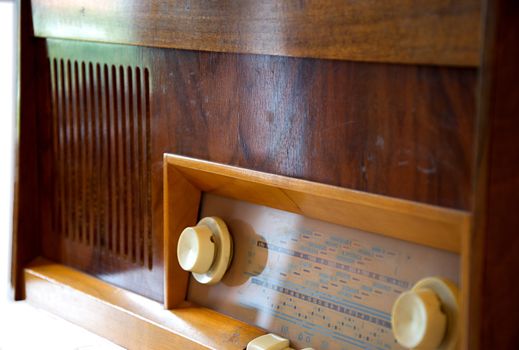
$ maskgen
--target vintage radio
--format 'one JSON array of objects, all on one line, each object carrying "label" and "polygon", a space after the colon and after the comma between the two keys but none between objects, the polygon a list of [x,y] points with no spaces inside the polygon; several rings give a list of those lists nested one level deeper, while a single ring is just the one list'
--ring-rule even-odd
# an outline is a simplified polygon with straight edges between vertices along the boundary
[{"label": "vintage radio", "polygon": [[16,295],[128,348],[173,349],[406,349],[512,349],[516,343],[518,281],[512,277],[518,265],[517,202],[519,151],[516,143],[518,90],[514,85],[518,70],[518,8],[513,1],[337,1],[129,1],[21,0],[21,46],[20,109],[13,270]]}]

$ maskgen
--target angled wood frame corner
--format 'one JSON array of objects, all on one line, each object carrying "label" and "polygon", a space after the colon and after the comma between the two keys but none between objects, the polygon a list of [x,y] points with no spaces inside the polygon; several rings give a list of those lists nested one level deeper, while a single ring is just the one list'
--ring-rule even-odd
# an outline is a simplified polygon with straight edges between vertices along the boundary
[{"label": "angled wood frame corner", "polygon": [[[183,228],[196,224],[202,191],[291,212],[313,218],[431,247],[462,254],[462,246],[468,237],[470,225],[470,213],[448,209],[397,199],[271,174],[170,154],[164,154],[164,193],[165,233],[164,237],[165,273],[165,307],[169,309],[181,304],[185,300],[188,278],[188,274],[179,267],[177,260],[176,245]],[[462,281],[464,273],[465,266],[462,266]]]},{"label": "angled wood frame corner", "polygon": [[129,349],[145,349],[164,350],[174,348],[181,348],[185,350],[217,349],[242,350],[249,341],[263,334],[262,330],[225,316],[206,308],[188,305],[172,310],[164,310],[163,305],[145,297],[112,285],[99,279],[66,266],[42,258],[38,258],[24,268],[24,275],[27,299],[31,304],[45,309],[63,318]]}]

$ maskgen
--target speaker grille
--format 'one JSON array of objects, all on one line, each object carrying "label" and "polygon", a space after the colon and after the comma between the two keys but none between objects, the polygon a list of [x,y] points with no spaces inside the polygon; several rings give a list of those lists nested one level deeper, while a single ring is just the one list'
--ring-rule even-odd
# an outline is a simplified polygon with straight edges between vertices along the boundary
[{"label": "speaker grille", "polygon": [[149,98],[150,89],[148,68],[121,66],[65,59],[54,58],[50,60],[51,72],[53,119],[53,144],[56,166],[54,228],[62,237],[152,269],[151,205],[150,122]]}]

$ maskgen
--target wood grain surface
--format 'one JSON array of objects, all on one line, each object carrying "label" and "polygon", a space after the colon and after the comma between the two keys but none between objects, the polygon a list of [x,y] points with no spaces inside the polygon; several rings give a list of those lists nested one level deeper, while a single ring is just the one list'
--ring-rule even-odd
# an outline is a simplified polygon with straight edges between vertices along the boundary
[{"label": "wood grain surface", "polygon": [[[31,9],[27,1],[21,1],[16,3],[20,22],[19,44],[20,52],[18,83],[18,98],[15,140],[16,160],[14,172],[15,176],[13,212],[12,266],[11,281],[15,291],[15,299],[23,299],[23,266],[42,253],[42,242],[41,238],[45,225],[50,224],[50,220],[45,220],[51,214],[45,204],[48,199],[53,193],[52,187],[42,187],[38,184],[49,176],[52,166],[52,150],[42,145],[51,143],[49,125],[43,121],[50,111],[49,71],[46,62],[46,46],[44,40],[38,40],[33,37]],[[44,162],[48,162],[47,173],[39,165]],[[1,171],[8,171],[9,165],[4,164]]]},{"label": "wood grain surface", "polygon": [[519,280],[515,277],[519,266],[519,215],[519,149],[517,137],[519,130],[519,90],[516,85],[519,78],[519,2],[511,0],[489,1],[485,22],[486,31],[479,105],[479,115],[477,121],[477,150],[475,180],[474,230],[470,248],[470,287],[467,331],[464,348],[477,350],[482,349],[513,349],[519,346],[519,334],[515,326],[519,321]]},{"label": "wood grain surface", "polygon": [[470,207],[471,170],[475,109],[475,91],[477,71],[473,69],[427,67],[264,56],[197,52],[48,40],[48,50],[51,57],[121,66],[137,65],[149,71],[150,78],[151,140],[153,181],[161,184],[162,153],[175,153],[266,172],[306,179],[359,190],[464,210]]},{"label": "wood grain surface", "polygon": [[459,209],[469,209],[470,201],[476,70],[381,64],[373,64],[263,56],[161,50],[151,59],[153,85],[152,110],[158,130],[154,137],[164,151],[270,173],[305,179],[367,192]]},{"label": "wood grain surface", "polygon": [[[464,210],[470,207],[471,172],[475,105],[476,69],[429,67],[218,53],[211,53],[55,40],[47,40],[47,50],[54,79],[58,83],[55,114],[41,119],[42,130],[56,130],[54,138],[44,137],[40,146],[50,155],[39,163],[44,174],[38,186],[47,191],[41,200],[49,212],[42,217],[43,255],[159,301],[164,299],[163,153],[173,153],[259,171],[333,185],[350,189],[450,208]],[[152,262],[143,265],[134,243],[147,236],[132,223],[150,223],[152,237],[145,245]],[[82,238],[94,222],[99,231],[94,246]],[[141,71],[141,90],[150,89],[145,95],[139,93],[138,83],[129,88],[130,73]],[[147,127],[149,134],[144,154],[135,141]],[[149,163],[145,172],[132,170],[147,152]],[[122,234],[131,247],[116,250]],[[146,193],[146,186],[150,187],[149,202],[136,201]],[[66,219],[68,233],[62,233],[59,222]],[[60,172],[59,159],[66,161],[66,172]],[[149,126],[138,119],[149,114]],[[63,184],[69,193],[64,197],[60,189]],[[59,205],[66,209],[66,216],[59,214]],[[142,72],[148,72],[147,80],[142,80]]]},{"label": "wood grain surface", "polygon": [[179,238],[183,230],[187,227],[195,226],[198,220],[198,215],[200,207],[201,191],[188,181],[183,175],[173,168],[165,164],[164,167],[164,305],[166,309],[172,309],[185,301],[189,277],[190,273],[182,269],[178,262],[177,247]]},{"label": "wood grain surface", "polygon": [[261,330],[213,311],[186,303],[183,307],[175,310],[165,310],[161,304],[119,288],[65,266],[42,259],[38,259],[29,265],[25,270],[26,289],[28,302],[38,307],[42,307],[65,319],[107,338],[127,349],[166,349],[179,348],[189,350],[202,349],[243,350],[249,341],[263,334]]},{"label": "wood grain surface", "polygon": [[267,1],[246,0],[242,1],[164,0],[157,1],[49,0],[32,0],[36,35],[42,37],[71,39],[196,50],[263,54],[365,61],[466,66],[479,65],[480,33],[480,1],[474,0],[422,0],[418,1],[394,0],[343,1],[339,0],[301,1],[297,0]]}]

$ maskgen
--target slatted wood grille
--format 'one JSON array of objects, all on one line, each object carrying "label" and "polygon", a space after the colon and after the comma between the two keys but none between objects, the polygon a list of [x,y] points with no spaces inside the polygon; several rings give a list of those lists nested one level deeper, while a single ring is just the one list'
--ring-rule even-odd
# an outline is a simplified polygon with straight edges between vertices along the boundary
[{"label": "slatted wood grille", "polygon": [[142,266],[152,268],[150,152],[150,107],[149,103],[150,89],[148,69],[57,58],[52,58],[50,62],[52,90],[53,122],[53,142],[55,169],[54,229],[64,238]]}]

